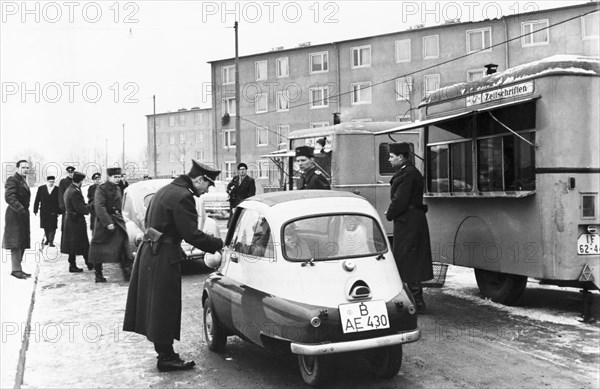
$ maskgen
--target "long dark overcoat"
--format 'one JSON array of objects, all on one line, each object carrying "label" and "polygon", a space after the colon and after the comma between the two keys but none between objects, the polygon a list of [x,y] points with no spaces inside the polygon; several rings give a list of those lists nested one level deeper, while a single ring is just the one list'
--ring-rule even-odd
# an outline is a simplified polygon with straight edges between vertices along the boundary
[{"label": "long dark overcoat", "polygon": [[64,229],[66,218],[64,214],[65,212],[65,194],[67,190],[72,184],[72,178],[67,176],[59,181],[59,190],[58,194],[59,208],[59,213],[63,215],[61,219],[61,231],[65,230]]},{"label": "long dark overcoat", "polygon": [[330,185],[327,179],[319,169],[315,166],[314,166],[302,173],[297,183],[297,189],[330,189]]},{"label": "long dark overcoat", "polygon": [[[122,260],[121,256],[126,254],[125,250],[128,237],[125,222],[122,216],[122,198],[121,189],[114,183],[107,181],[97,187],[93,200],[95,219],[93,234],[89,254],[89,260],[95,263],[119,262]],[[110,231],[107,227],[114,223],[115,229]]]},{"label": "long dark overcoat", "polygon": [[15,249],[19,248],[23,249],[30,248],[30,213],[29,208],[31,196],[30,190],[25,178],[17,173],[9,177],[5,184],[5,200],[8,205],[6,209],[4,222],[5,227],[2,247],[6,249]]},{"label": "long dark overcoat", "polygon": [[411,162],[407,162],[398,168],[391,181],[391,202],[386,214],[386,219],[394,222],[393,251],[398,269],[403,282],[425,281],[433,278],[429,231],[426,216],[426,209],[423,203],[423,176]]},{"label": "long dark overcoat", "polygon": [[80,188],[73,184],[66,190],[64,197],[65,211],[63,216],[64,220],[64,226],[61,241],[61,252],[74,255],[87,255],[89,250],[89,242],[87,234],[87,226],[85,217],[89,212]]},{"label": "long dark overcoat", "polygon": [[51,190],[47,185],[43,185],[38,188],[34,203],[34,213],[40,212],[40,227],[48,229],[56,229],[57,227],[58,212],[59,208],[58,199],[58,195],[59,189],[54,185]]},{"label": "long dark overcoat", "polygon": [[171,343],[175,339],[179,340],[181,321],[181,280],[180,261],[184,259],[180,244],[182,239],[205,252],[213,253],[222,248],[223,243],[220,238],[210,236],[198,229],[198,216],[194,196],[193,186],[189,177],[182,175],[158,191],[151,200],[146,217],[146,225],[163,233],[162,244],[158,247],[144,241],[139,249],[133,268],[128,292],[123,330],[145,335],[150,341],[160,343]]},{"label": "long dark overcoat", "polygon": [[254,196],[256,192],[255,180],[247,175],[242,179],[240,184],[240,176],[235,175],[227,187],[227,193],[229,194],[229,198],[230,206],[232,209],[238,206],[241,202],[247,198]]},{"label": "long dark overcoat", "polygon": [[94,230],[95,220],[96,219],[94,205],[94,199],[96,190],[98,186],[98,184],[94,184],[90,185],[87,192],[88,206],[88,207],[90,211],[90,228],[92,231]]}]

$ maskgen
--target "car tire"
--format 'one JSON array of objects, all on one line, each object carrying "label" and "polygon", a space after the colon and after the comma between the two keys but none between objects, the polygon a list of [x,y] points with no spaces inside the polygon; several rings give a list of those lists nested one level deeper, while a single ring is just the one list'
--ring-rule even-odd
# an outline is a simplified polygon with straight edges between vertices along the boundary
[{"label": "car tire", "polygon": [[311,386],[318,386],[328,381],[331,377],[333,373],[333,360],[331,355],[309,356],[311,355],[298,355],[298,363],[300,372],[305,383]]},{"label": "car tire", "polygon": [[397,375],[401,367],[403,354],[402,345],[394,345],[396,346],[391,346],[374,349],[369,351],[369,362],[376,376],[380,378],[391,378]]},{"label": "car tire", "polygon": [[523,293],[526,287],[527,281],[527,277],[525,276],[515,275],[480,269],[474,269],[477,283],[480,290],[484,297],[491,299],[494,302],[506,305],[513,305]]},{"label": "car tire", "polygon": [[208,346],[209,350],[219,352],[225,349],[227,338],[225,331],[215,315],[211,299],[208,297],[204,303],[203,317],[204,325],[203,323],[205,340]]}]

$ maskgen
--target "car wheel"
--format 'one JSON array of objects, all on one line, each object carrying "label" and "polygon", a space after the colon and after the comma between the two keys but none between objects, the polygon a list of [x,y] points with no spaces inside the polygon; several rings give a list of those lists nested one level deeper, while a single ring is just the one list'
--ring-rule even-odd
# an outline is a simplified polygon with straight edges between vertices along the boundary
[{"label": "car wheel", "polygon": [[369,361],[372,368],[376,376],[382,378],[391,378],[397,375],[401,367],[403,354],[402,345],[394,345],[396,346],[391,346],[370,350]]},{"label": "car wheel", "polygon": [[208,297],[204,304],[204,312],[203,316],[204,322],[204,333],[206,342],[210,351],[223,351],[225,348],[227,337],[223,328],[214,314],[214,309],[210,297]]},{"label": "car wheel", "polygon": [[298,355],[298,362],[300,371],[303,379],[308,385],[315,386],[319,385],[327,381],[331,376],[333,372],[333,361],[331,355],[312,356],[308,355]]},{"label": "car wheel", "polygon": [[526,276],[515,275],[480,269],[474,269],[477,283],[480,290],[484,297],[489,298],[493,301],[501,304],[510,305],[514,304],[518,299],[526,288],[527,280]]}]

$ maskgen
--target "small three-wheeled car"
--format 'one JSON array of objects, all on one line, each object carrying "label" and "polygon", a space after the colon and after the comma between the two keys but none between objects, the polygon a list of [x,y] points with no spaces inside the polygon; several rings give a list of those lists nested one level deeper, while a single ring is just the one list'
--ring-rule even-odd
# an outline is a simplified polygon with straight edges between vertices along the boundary
[{"label": "small three-wheeled car", "polygon": [[206,264],[218,268],[205,282],[202,300],[204,309],[204,333],[209,349],[215,351],[223,350],[228,336],[235,335],[263,347],[288,350],[297,355],[300,370],[305,383],[316,386],[332,374],[332,357],[337,353],[360,351],[367,353],[376,374],[381,377],[392,377],[398,373],[402,359],[402,344],[417,341],[420,336],[413,298],[401,280],[377,212],[364,198],[347,192],[307,190],[271,193],[254,196],[238,206],[232,220],[221,257],[207,259]]}]

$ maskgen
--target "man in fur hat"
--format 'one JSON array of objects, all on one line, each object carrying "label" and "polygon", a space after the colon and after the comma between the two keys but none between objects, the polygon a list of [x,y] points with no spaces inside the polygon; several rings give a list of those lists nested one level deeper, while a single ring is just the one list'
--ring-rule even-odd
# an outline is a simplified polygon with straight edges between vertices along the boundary
[{"label": "man in fur hat", "polygon": [[93,266],[88,260],[89,240],[87,234],[87,224],[85,218],[89,213],[88,209],[81,191],[81,187],[85,174],[80,172],[74,171],[72,175],[72,183],[65,192],[64,197],[64,202],[65,210],[63,216],[63,231],[61,239],[61,253],[68,254],[69,268],[69,272],[74,273],[78,273],[84,271],[76,266],[76,256],[82,255],[89,270],[93,270]]},{"label": "man in fur hat", "polygon": [[417,310],[421,312],[425,311],[421,282],[432,279],[433,275],[429,231],[426,217],[427,207],[423,203],[423,178],[421,174],[410,160],[410,145],[406,143],[394,143],[389,145],[389,161],[396,171],[390,182],[391,186],[391,202],[386,213],[386,219],[394,222],[393,237],[393,253],[402,281],[406,283],[415,299]]},{"label": "man in fur hat", "polygon": [[297,185],[297,189],[330,189],[329,181],[324,176],[322,172],[316,166],[314,160],[314,148],[310,146],[300,146],[295,149],[295,155],[296,161],[299,165],[301,172],[301,176],[298,180]]},{"label": "man in fur hat", "polygon": [[193,368],[195,362],[182,360],[173,348],[173,340],[180,340],[181,314],[181,272],[180,263],[184,258],[180,245],[182,240],[208,253],[214,253],[224,247],[221,238],[208,235],[198,228],[198,215],[194,197],[206,193],[220,172],[200,163],[192,159],[192,168],[188,174],[179,176],[169,184],[158,190],[151,200],[146,215],[146,223],[147,229],[134,264],[128,292],[123,330],[143,334],[152,342],[158,355],[157,367],[160,371],[185,370]]}]

